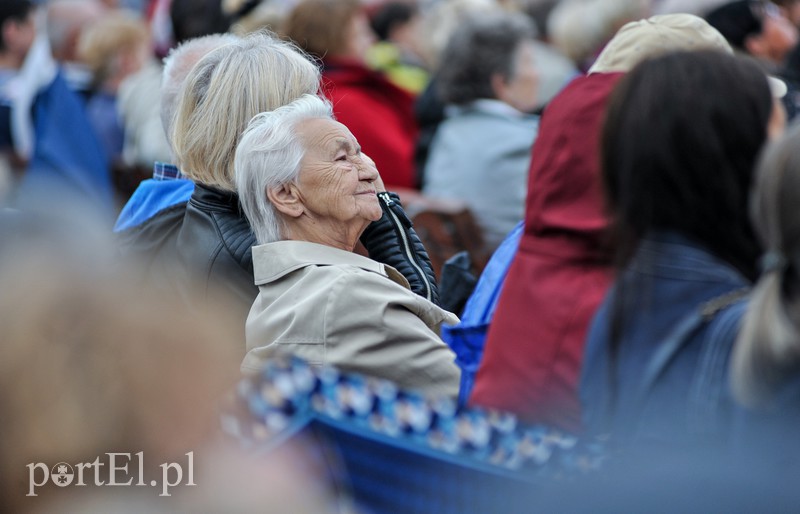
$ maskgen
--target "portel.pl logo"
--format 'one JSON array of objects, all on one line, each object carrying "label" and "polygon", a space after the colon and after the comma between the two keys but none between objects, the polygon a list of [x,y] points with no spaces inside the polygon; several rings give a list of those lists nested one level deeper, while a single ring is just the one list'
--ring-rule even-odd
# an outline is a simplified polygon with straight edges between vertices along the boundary
[{"label": "portel.pl logo", "polygon": [[[83,462],[72,465],[65,462],[60,462],[52,466],[42,463],[27,463],[29,478],[29,493],[25,496],[37,496],[36,489],[45,486],[50,482],[59,487],[75,486],[79,487],[91,485],[98,486],[148,486],[161,488],[159,496],[172,496],[169,492],[170,488],[181,485],[194,486],[194,452],[186,453],[186,482],[182,483],[184,476],[184,466],[177,462],[160,464],[161,472],[160,480],[154,479],[146,483],[144,476],[144,456],[142,451],[132,455],[136,458],[135,466],[130,453],[106,453],[107,462],[103,462],[99,456],[92,462]],[[134,467],[138,467],[138,472],[134,477]]]}]

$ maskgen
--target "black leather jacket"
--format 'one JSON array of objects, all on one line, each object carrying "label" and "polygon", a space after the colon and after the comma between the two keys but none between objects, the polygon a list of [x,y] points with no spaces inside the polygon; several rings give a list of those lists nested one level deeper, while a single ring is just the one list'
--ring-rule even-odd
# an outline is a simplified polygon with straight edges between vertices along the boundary
[{"label": "black leather jacket", "polygon": [[251,227],[239,206],[237,194],[197,183],[186,208],[182,225],[177,236],[176,252],[179,269],[186,274],[182,279],[185,284],[192,282],[201,288],[200,293],[205,297],[213,287],[214,292],[227,293],[233,300],[242,305],[245,316],[258,293],[258,288],[254,283],[251,247],[256,243]]},{"label": "black leather jacket", "polygon": [[429,257],[421,241],[413,229],[412,223],[403,210],[398,194],[389,192],[377,194],[384,214],[379,220],[370,224],[359,239],[373,260],[392,266],[405,276],[414,292],[438,305],[439,303],[438,288]]}]

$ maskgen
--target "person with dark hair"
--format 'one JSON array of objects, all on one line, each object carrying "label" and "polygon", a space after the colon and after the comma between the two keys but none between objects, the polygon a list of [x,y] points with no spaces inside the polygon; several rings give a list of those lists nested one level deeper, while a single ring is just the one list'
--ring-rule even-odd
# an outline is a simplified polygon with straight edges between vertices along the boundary
[{"label": "person with dark hair", "polygon": [[18,68],[22,64],[24,57],[33,41],[35,30],[32,16],[34,7],[30,0],[5,0],[0,7],[0,68]]},{"label": "person with dark hair", "polygon": [[172,0],[169,8],[171,25],[174,45],[176,46],[185,41],[207,35],[227,32],[231,21],[223,12],[221,0]]},{"label": "person with dark hair", "polygon": [[768,79],[755,63],[713,51],[671,53],[640,64],[618,84],[610,100],[601,140],[601,164],[608,208],[613,216],[618,276],[596,314],[588,332],[580,390],[585,424],[591,434],[610,434],[621,443],[723,441],[730,424],[731,405],[725,378],[729,354],[736,336],[742,297],[756,277],[760,247],[746,213],[755,160],[766,140],[782,130],[785,120],[781,106],[773,97]]},{"label": "person with dark hair", "polygon": [[370,25],[379,40],[367,51],[367,62],[371,67],[385,73],[390,81],[416,95],[425,88],[429,80],[429,75],[420,56],[419,36],[421,17],[418,4],[412,0],[394,0],[377,4],[370,12]]},{"label": "person with dark hair", "polygon": [[431,145],[424,173],[423,191],[427,196],[463,200],[475,215],[487,243],[495,248],[523,217],[530,150],[538,130],[538,117],[529,114],[537,104],[538,73],[535,62],[534,45],[535,32],[529,20],[521,14],[499,12],[473,17],[456,30],[445,49],[437,75],[440,97],[447,105],[447,117],[438,128]]},{"label": "person with dark hair", "polygon": [[709,12],[705,17],[710,24],[722,33],[734,48],[764,62],[769,67],[776,67],[783,64],[788,54],[798,41],[798,29],[774,3],[764,0],[737,0],[723,4]]},{"label": "person with dark hair", "polygon": [[374,159],[387,187],[417,188],[414,150],[418,129],[413,112],[413,95],[390,82],[384,75],[366,67],[366,54],[375,39],[365,11],[359,0],[303,0],[289,13],[283,28],[285,35],[322,62],[323,92],[333,103],[336,118],[348,127],[364,148],[364,152]]},{"label": "person with dark hair", "polygon": [[767,0],[738,0],[726,3],[710,11],[706,16],[709,23],[720,31],[736,50],[754,58],[766,72],[778,76],[786,82],[788,91],[783,100],[788,119],[792,120],[800,110],[800,85],[798,81],[797,62],[800,56],[797,46],[798,40],[798,28],[789,18],[790,12]]},{"label": "person with dark hair", "polygon": [[[16,170],[20,172],[19,180],[13,185],[12,202],[20,208],[37,201],[44,195],[54,200],[65,194],[74,196],[77,202],[93,204],[106,216],[113,208],[113,193],[104,151],[88,119],[83,101],[68,83],[66,67],[54,60],[49,47],[43,25],[38,22],[33,3],[27,0],[7,0],[0,8],[0,26],[3,44],[0,53],[0,105],[4,106],[0,111],[3,143],[8,152],[12,154]],[[48,4],[48,12],[59,10],[63,2]],[[50,19],[47,25],[48,32],[54,25]]]},{"label": "person with dark hair", "polygon": [[[10,79],[16,75],[17,71],[22,65],[27,54],[32,44],[36,33],[33,15],[34,8],[30,0],[6,0],[0,6],[0,100],[2,100],[2,90]],[[0,101],[0,151],[13,155],[13,144],[10,111],[11,107],[6,102]]]}]

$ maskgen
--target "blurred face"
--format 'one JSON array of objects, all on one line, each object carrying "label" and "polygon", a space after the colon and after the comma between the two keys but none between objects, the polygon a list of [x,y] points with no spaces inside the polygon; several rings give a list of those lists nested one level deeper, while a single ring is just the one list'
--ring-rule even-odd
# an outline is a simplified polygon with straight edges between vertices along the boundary
[{"label": "blurred face", "polygon": [[378,172],[371,160],[362,156],[359,144],[349,130],[342,124],[330,118],[303,121],[296,129],[306,151],[302,160],[297,185],[306,220],[315,233],[311,239],[319,242],[333,237],[348,244],[350,251],[366,227],[373,221],[380,219],[382,213],[376,193],[375,181],[378,177]]},{"label": "blurred face", "polygon": [[23,21],[8,20],[2,26],[3,32],[3,36],[8,52],[14,57],[14,67],[21,66],[28,52],[33,44],[36,34],[36,28],[34,14],[32,9]]},{"label": "blurred face", "polygon": [[347,54],[346,56],[360,61],[364,61],[368,50],[375,42],[376,38],[369,24],[367,16],[362,13],[358,13],[351,21],[348,30],[348,37]]},{"label": "blurred face", "polygon": [[534,55],[535,49],[533,42],[524,40],[519,46],[516,53],[513,73],[511,77],[500,81],[501,85],[497,89],[498,98],[520,111],[527,112],[533,111],[538,103],[538,94],[539,76]]},{"label": "blurred face", "polygon": [[777,63],[782,63],[788,54],[797,43],[798,39],[798,28],[774,5],[767,2],[765,9],[762,32],[759,37],[762,41],[763,53],[760,57],[764,57]]},{"label": "blurred face", "polygon": [[800,27],[800,1],[795,0],[795,1],[788,2],[784,5],[780,7],[781,11],[786,18],[795,26]]}]

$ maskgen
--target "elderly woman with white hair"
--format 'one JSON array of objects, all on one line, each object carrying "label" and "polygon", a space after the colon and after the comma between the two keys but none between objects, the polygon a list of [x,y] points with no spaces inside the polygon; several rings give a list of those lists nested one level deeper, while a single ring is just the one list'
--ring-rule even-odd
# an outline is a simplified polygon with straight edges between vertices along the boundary
[{"label": "elderly woman with white hair", "polygon": [[[316,94],[320,87],[320,70],[299,48],[268,33],[258,33],[226,44],[208,53],[192,68],[181,89],[172,122],[171,142],[181,171],[196,184],[180,225],[165,227],[175,234],[159,257],[159,263],[177,268],[173,276],[187,299],[196,303],[221,293],[239,308],[243,328],[247,312],[259,292],[253,279],[251,248],[257,242],[252,230],[241,210],[234,180],[234,152],[248,123],[257,113],[274,110],[306,94]],[[407,279],[415,292],[434,302],[438,300],[434,275],[427,255],[398,202],[398,196],[390,192],[381,202],[382,216],[365,231],[361,241],[370,257],[394,267]],[[244,340],[243,333],[232,335],[233,340]]]},{"label": "elderly woman with white hair", "polygon": [[411,291],[407,281],[394,268],[352,252],[365,228],[383,216],[379,196],[386,195],[377,170],[346,127],[332,118],[331,105],[317,96],[305,95],[287,105],[255,117],[238,145],[235,160],[235,179],[242,206],[259,243],[252,250],[255,279],[260,291],[251,309],[246,328],[248,353],[241,367],[255,370],[273,350],[289,351],[317,365],[331,364],[345,370],[393,380],[401,386],[427,394],[456,396],[461,376],[452,352],[438,337],[439,324],[458,322],[457,317]]}]

